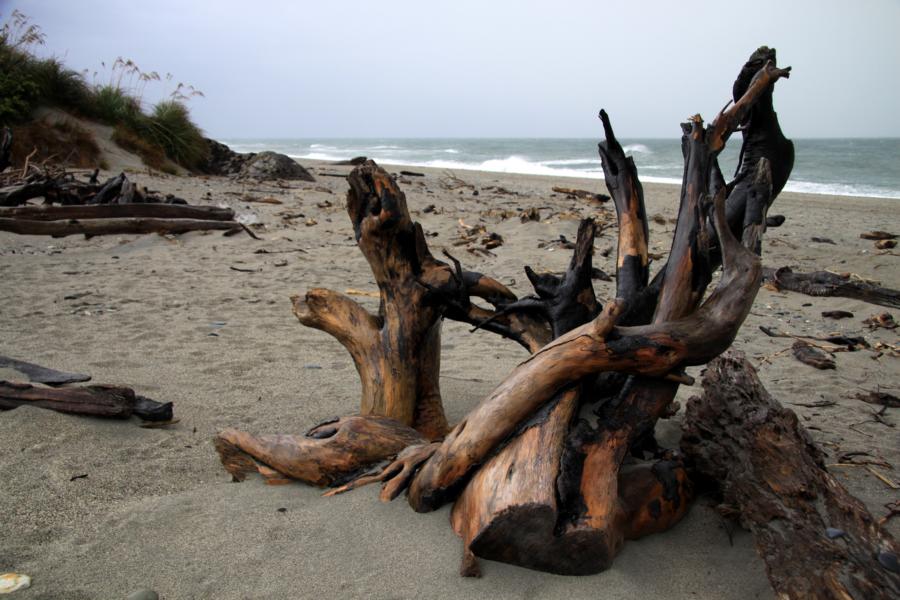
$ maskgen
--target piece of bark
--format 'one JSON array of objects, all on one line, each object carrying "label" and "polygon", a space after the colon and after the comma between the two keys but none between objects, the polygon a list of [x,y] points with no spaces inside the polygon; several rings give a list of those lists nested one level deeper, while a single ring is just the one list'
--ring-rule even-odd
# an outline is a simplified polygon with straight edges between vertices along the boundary
[{"label": "piece of bark", "polygon": [[776,269],[766,267],[763,271],[764,282],[774,285],[777,289],[797,292],[812,296],[829,297],[845,297],[892,308],[900,308],[900,290],[896,290],[882,287],[862,281],[853,280],[850,275],[840,274],[824,271],[817,271],[809,273],[798,273],[793,271],[788,267],[783,267]]},{"label": "piece of bark", "polygon": [[802,340],[796,340],[792,347],[792,353],[799,361],[821,370],[835,369],[836,367],[834,359],[826,353],[818,348]]},{"label": "piece of bark", "polygon": [[856,393],[855,398],[867,403],[894,408],[900,408],[900,398],[892,394],[879,391],[869,391],[864,394],[862,393]]},{"label": "piece of bark", "polygon": [[551,188],[553,192],[559,193],[576,198],[586,200],[595,201],[601,203],[608,201],[610,197],[604,194],[595,193],[587,190],[556,186]]},{"label": "piece of bark", "polygon": [[886,600],[900,597],[900,574],[897,570],[898,545],[891,535],[880,527],[864,505],[854,497],[824,468],[821,450],[816,447],[794,413],[782,407],[761,385],[755,370],[742,354],[735,352],[712,361],[704,373],[703,394],[688,401],[683,427],[682,448],[697,470],[720,487],[726,505],[736,507],[742,523],[753,533],[758,553],[765,562],[768,578],[779,598],[811,600]]},{"label": "piece of bark", "polygon": [[79,387],[55,388],[45,388],[0,380],[0,409],[10,409],[25,405],[31,405],[64,413],[124,419],[128,418],[134,413],[135,401],[135,394],[132,389],[118,386],[98,385]]},{"label": "piece of bark", "polygon": [[51,206],[24,206],[0,209],[0,218],[13,218],[26,220],[45,221],[77,219],[142,218],[211,220],[220,221],[231,221],[234,217],[234,211],[230,208],[152,203],[132,203],[126,204]]},{"label": "piece of bark", "polygon": [[870,316],[870,317],[862,321],[866,325],[872,330],[881,328],[886,329],[896,329],[898,325],[891,314],[886,312]]},{"label": "piece of bark", "polygon": [[54,386],[72,383],[89,381],[92,377],[88,374],[68,373],[55,370],[31,363],[14,359],[9,357],[0,356],[0,367],[5,367],[13,369],[27,376],[29,381]]},{"label": "piece of bark", "polygon": [[838,320],[846,318],[852,318],[855,316],[852,312],[841,310],[834,310],[832,311],[824,311],[821,313],[822,317],[834,319]]},{"label": "piece of bark", "polygon": [[216,230],[231,232],[238,232],[244,230],[240,223],[229,221],[213,220],[154,218],[117,218],[75,219],[51,221],[29,220],[17,218],[0,218],[0,231],[7,231],[22,235],[46,235],[54,237],[65,237],[71,235],[97,236],[102,235],[160,233],[178,234],[193,231]]},{"label": "piece of bark", "polygon": [[260,464],[292,479],[319,486],[331,486],[338,485],[381,461],[392,458],[405,447],[423,443],[425,439],[415,430],[393,419],[372,415],[358,415],[326,421],[312,428],[304,435],[265,435],[255,436],[232,429],[223,430],[214,440],[220,459],[235,481],[243,481],[248,473],[259,472],[265,476],[265,469],[260,469]]},{"label": "piece of bark", "polygon": [[891,240],[896,239],[898,235],[883,231],[871,231],[860,234],[860,239],[871,240]]}]

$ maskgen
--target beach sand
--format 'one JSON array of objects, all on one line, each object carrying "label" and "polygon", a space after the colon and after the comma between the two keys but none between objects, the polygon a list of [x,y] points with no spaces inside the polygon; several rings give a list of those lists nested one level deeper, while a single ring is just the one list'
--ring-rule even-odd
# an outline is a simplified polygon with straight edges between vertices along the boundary
[{"label": "beach sand", "polygon": [[[360,384],[348,353],[328,334],[301,326],[291,312],[289,296],[316,287],[375,291],[372,275],[354,243],[344,204],[346,180],[318,175],[316,183],[244,184],[221,178],[135,175],[133,181],[199,204],[226,205],[266,226],[257,231],[263,240],[209,233],[52,239],[0,233],[0,354],[63,370],[91,373],[94,383],[121,383],[159,401],[174,401],[179,424],[163,429],[142,429],[136,419],[126,422],[69,416],[28,407],[0,413],[0,570],[31,574],[34,585],[14,598],[115,599],[144,586],[167,598],[541,598],[744,599],[773,597],[749,533],[729,530],[705,497],[698,500],[682,523],[667,533],[628,543],[609,571],[588,577],[561,577],[482,560],[483,579],[463,579],[457,573],[462,544],[448,526],[448,507],[431,514],[415,514],[402,499],[382,505],[376,485],[329,499],[305,485],[267,486],[258,478],[232,484],[213,449],[212,438],[221,428],[234,427],[257,433],[301,433],[324,418],[356,412]],[[897,331],[867,331],[861,320],[886,309],[845,298],[817,298],[762,290],[734,345],[751,357],[770,393],[796,412],[834,463],[841,452],[866,451],[900,467],[897,429],[872,421],[874,407],[853,398],[854,393],[879,387],[896,394],[900,381],[900,358],[865,351],[836,354],[837,370],[820,371],[796,361],[788,350],[792,340],[764,336],[761,324],[795,334],[820,336],[836,332],[897,344]],[[537,247],[562,235],[574,240],[579,217],[613,209],[551,194],[554,184],[606,192],[602,181],[463,171],[455,174],[481,191],[443,189],[440,170],[414,169],[426,173],[403,184],[413,217],[422,223],[435,254],[445,246],[468,268],[492,275],[521,294],[531,293],[522,266],[561,272],[571,251]],[[764,243],[765,265],[852,272],[900,288],[898,255],[880,254],[859,233],[874,229],[897,229],[897,200],[782,194],[770,212],[788,217],[784,226],[768,231]],[[455,423],[527,355],[517,344],[454,322],[444,323],[441,389],[449,419]],[[667,253],[678,203],[677,186],[644,185],[648,216],[662,216],[651,224],[651,252]],[[864,467],[833,467],[832,472],[880,518],[898,494]],[[505,243],[486,258],[455,247],[459,219],[501,234]],[[597,238],[595,266],[614,272],[615,228]],[[516,210],[540,206],[543,221],[525,223],[488,214],[488,209]],[[665,439],[676,440],[680,415],[659,425]],[[856,317],[839,321],[823,319],[821,311],[849,309]],[[242,202],[242,194],[280,199],[281,205]],[[304,161],[314,174],[350,169]],[[599,298],[608,298],[612,283],[594,282]],[[900,482],[900,471],[877,467],[886,477]],[[682,386],[680,402],[700,391]],[[811,236],[830,237],[836,245],[811,242]],[[355,297],[373,311],[376,298]],[[0,370],[1,379],[22,379],[12,371]],[[487,186],[500,186],[516,194],[496,194]],[[888,409],[885,420],[896,424],[896,409]],[[825,407],[808,406],[823,400],[836,403]],[[900,518],[888,526],[897,535]]]}]

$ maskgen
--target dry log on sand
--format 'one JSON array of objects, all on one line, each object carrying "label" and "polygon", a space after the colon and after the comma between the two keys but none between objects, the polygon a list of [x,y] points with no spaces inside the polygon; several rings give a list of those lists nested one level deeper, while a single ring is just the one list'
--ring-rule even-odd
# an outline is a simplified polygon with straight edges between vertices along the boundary
[{"label": "dry log on sand", "polygon": [[711,362],[703,378],[703,396],[691,398],[686,407],[682,447],[698,471],[719,487],[726,505],[734,508],[742,523],[753,533],[758,553],[765,561],[768,577],[779,599],[884,600],[900,598],[899,547],[859,500],[853,497],[824,467],[822,453],[812,441],[793,411],[784,408],[764,389],[754,369],[741,353],[730,353]]},{"label": "dry log on sand", "polygon": [[87,236],[118,234],[168,233],[175,234],[201,230],[219,230],[236,233],[244,229],[241,224],[233,221],[154,218],[126,218],[74,219],[52,221],[32,220],[17,218],[0,218],[0,231],[6,231],[23,235],[48,235],[54,237],[63,237],[80,234]]},{"label": "dry log on sand", "polygon": [[151,203],[141,204],[126,204],[53,206],[22,206],[0,209],[0,218],[45,221],[77,219],[111,219],[134,218],[178,219],[212,220],[217,221],[233,221],[235,212],[231,209],[212,206],[199,206]]},{"label": "dry log on sand", "polygon": [[864,281],[852,279],[850,274],[840,274],[827,271],[817,271],[809,273],[796,273],[788,267],[776,268],[765,268],[763,272],[764,281],[777,289],[797,292],[811,296],[830,297],[844,297],[892,308],[900,308],[900,290],[886,288]]},{"label": "dry log on sand", "polygon": [[52,388],[44,388],[16,382],[0,381],[0,409],[11,409],[25,405],[36,406],[64,413],[124,419],[134,415],[148,421],[171,421],[173,416],[172,403],[161,403],[136,394],[133,389],[119,386],[97,385],[78,387]]}]

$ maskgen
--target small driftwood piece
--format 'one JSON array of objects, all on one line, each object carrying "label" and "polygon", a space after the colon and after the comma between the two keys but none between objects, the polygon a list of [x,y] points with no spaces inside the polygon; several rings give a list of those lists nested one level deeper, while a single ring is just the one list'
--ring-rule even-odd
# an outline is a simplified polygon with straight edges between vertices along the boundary
[{"label": "small driftwood piece", "polygon": [[151,203],[132,203],[126,204],[52,206],[23,206],[0,209],[0,218],[11,218],[38,221],[47,221],[77,219],[81,220],[89,219],[155,218],[160,219],[187,219],[221,221],[231,221],[235,218],[233,209],[210,206],[199,206]]},{"label": "small driftwood piece", "polygon": [[173,403],[162,403],[137,395],[132,388],[107,385],[97,385],[78,387],[54,388],[44,388],[16,382],[0,381],[0,409],[11,409],[25,405],[30,405],[70,414],[126,419],[133,415],[137,416],[147,421],[171,421],[173,417]]},{"label": "small driftwood piece", "polygon": [[753,367],[742,354],[735,352],[712,361],[703,376],[703,396],[691,398],[686,407],[682,448],[701,474],[720,484],[726,505],[736,507],[742,523],[753,533],[758,553],[765,561],[768,577],[779,599],[829,599],[887,600],[900,597],[900,577],[897,542],[876,521],[863,504],[851,495],[824,467],[822,454],[812,441],[794,413],[782,407],[763,387]]},{"label": "small driftwood piece", "polygon": [[123,234],[163,233],[178,234],[191,231],[210,230],[218,230],[235,233],[243,230],[242,224],[231,221],[188,219],[140,218],[73,219],[52,221],[0,218],[0,230],[23,235],[47,235],[53,237],[62,237],[81,234],[88,236]]},{"label": "small driftwood piece", "polygon": [[809,273],[797,273],[786,267],[775,269],[766,267],[763,271],[764,282],[774,285],[777,289],[797,292],[811,296],[828,297],[844,297],[892,308],[900,308],[900,291],[852,279],[850,275],[834,273],[827,271],[817,271]]},{"label": "small driftwood piece", "polygon": [[823,370],[835,369],[836,367],[834,359],[822,350],[802,340],[796,340],[792,347],[792,353],[799,361],[818,369]]},{"label": "small driftwood piece", "polygon": [[10,358],[11,357],[0,356],[0,367],[4,367],[13,369],[27,376],[29,381],[53,386],[88,381],[92,378],[87,374],[83,374],[62,372],[35,364]]},{"label": "small driftwood piece", "polygon": [[575,198],[585,200],[594,201],[602,203],[611,199],[608,195],[592,192],[587,190],[564,187],[555,186],[551,188],[553,192],[563,194]]}]

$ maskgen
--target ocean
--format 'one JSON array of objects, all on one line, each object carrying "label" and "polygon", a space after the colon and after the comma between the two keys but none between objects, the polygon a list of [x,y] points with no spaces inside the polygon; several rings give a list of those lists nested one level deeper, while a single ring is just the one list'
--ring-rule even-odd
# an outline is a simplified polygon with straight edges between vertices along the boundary
[{"label": "ocean", "polygon": [[[364,155],[380,163],[441,168],[452,170],[469,170],[576,177],[603,178],[595,139],[541,139],[436,138],[386,139],[226,139],[222,141],[238,152],[276,151],[299,159],[342,160]],[[851,195],[900,199],[900,138],[850,138],[846,139],[795,139],[796,158],[792,176],[785,188],[789,191],[834,195]],[[679,139],[634,139],[620,141],[628,154],[633,155],[642,182],[681,183],[683,164]],[[740,144],[740,134],[735,134],[719,161],[727,179],[735,170]]]}]

